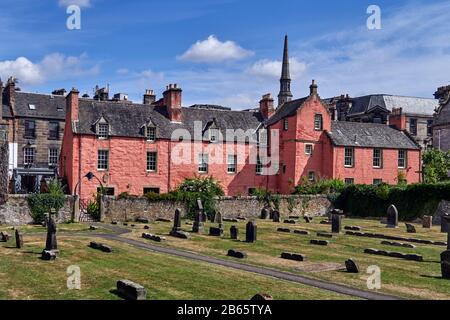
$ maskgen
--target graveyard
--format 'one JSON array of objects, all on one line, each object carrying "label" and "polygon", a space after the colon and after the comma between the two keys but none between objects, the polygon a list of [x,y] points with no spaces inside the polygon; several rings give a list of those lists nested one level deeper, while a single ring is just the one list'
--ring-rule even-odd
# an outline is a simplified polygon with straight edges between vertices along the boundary
[{"label": "graveyard", "polygon": [[[279,278],[277,272],[357,289],[363,292],[374,292],[398,299],[450,299],[450,280],[444,279],[441,270],[441,253],[447,249],[447,232],[442,232],[441,225],[430,226],[428,222],[406,224],[395,219],[372,219],[350,218],[335,214],[330,217],[280,217],[272,213],[272,219],[263,214],[264,219],[231,219],[220,215],[213,221],[204,221],[199,213],[193,221],[183,218],[177,211],[172,220],[162,219],[146,222],[121,222],[88,224],[78,223],[56,225],[57,232],[46,233],[54,227],[39,226],[2,227],[0,250],[0,272],[8,276],[0,277],[0,299],[121,299],[116,287],[118,280],[129,279],[146,289],[146,299],[156,300],[175,299],[235,299],[247,300],[259,293],[268,295],[275,300],[360,299],[359,295],[345,294],[324,288]],[[81,290],[67,290],[67,268],[74,265],[79,266],[81,273]],[[381,289],[368,290],[367,281],[371,274],[366,271],[371,266],[378,266],[381,272]],[[248,268],[262,268],[273,271],[273,276],[252,271]],[[56,255],[52,258],[44,259],[43,248]]]}]

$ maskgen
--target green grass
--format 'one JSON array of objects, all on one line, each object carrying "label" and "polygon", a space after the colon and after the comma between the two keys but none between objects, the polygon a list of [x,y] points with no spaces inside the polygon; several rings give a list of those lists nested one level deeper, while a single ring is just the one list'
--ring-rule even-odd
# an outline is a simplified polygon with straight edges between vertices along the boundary
[{"label": "green grass", "polygon": [[[112,233],[112,231],[101,227],[97,230],[93,231],[89,230],[90,224],[72,223],[64,223],[62,224],[58,224],[57,229],[57,234],[76,233],[86,234],[93,233]],[[45,233],[47,232],[47,228],[40,225],[23,225],[25,226],[11,227],[0,227],[0,231],[5,231],[9,233],[9,234],[13,236],[16,228],[24,234]]]},{"label": "green grass", "polygon": [[[379,292],[415,299],[450,299],[450,281],[441,279],[440,262],[440,254],[446,247],[416,244],[416,249],[403,248],[381,245],[382,240],[349,236],[342,234],[333,236],[328,247],[314,246],[309,244],[310,239],[325,239],[316,236],[316,232],[322,231],[331,232],[331,226],[318,224],[321,219],[315,219],[315,223],[307,224],[302,221],[296,225],[278,224],[266,221],[258,220],[258,241],[253,244],[248,244],[242,241],[234,241],[229,238],[229,229],[231,225],[238,225],[241,239],[245,239],[245,223],[225,223],[225,234],[223,238],[217,238],[206,235],[210,223],[206,224],[204,235],[193,235],[191,240],[181,240],[167,236],[172,224],[164,223],[152,223],[150,233],[166,235],[167,241],[160,245],[173,247],[225,259],[232,259],[225,256],[229,249],[239,249],[244,251],[249,255],[244,263],[286,271],[310,277],[348,285],[367,290],[367,267],[373,265],[379,266],[382,272],[382,288]],[[344,219],[344,225],[354,225],[361,226],[365,232],[372,232],[400,236],[408,238],[415,238],[446,241],[446,234],[441,233],[438,226],[429,231],[416,224],[417,234],[407,234],[403,223],[398,229],[388,229],[378,221],[357,219]],[[349,258],[354,258],[359,264],[362,271],[360,274],[351,274],[341,271],[309,272],[300,270],[302,266],[321,263],[338,263],[343,264]],[[388,257],[375,256],[362,253],[367,248],[372,248],[405,253],[414,253],[423,255],[425,262],[417,262]],[[307,262],[293,262],[280,259],[281,253],[285,251],[307,255]],[[312,235],[306,236],[280,233],[275,231],[280,227],[293,229],[309,230]],[[133,229],[133,233],[124,236],[146,242],[150,241],[140,238],[142,232],[146,232],[140,225]],[[190,231],[191,227],[183,224],[185,230]]]},{"label": "green grass", "polygon": [[[128,279],[144,285],[148,292],[147,298],[152,300],[163,299],[242,299],[247,300],[259,292],[267,292],[277,299],[349,299],[349,297],[318,289],[272,278],[227,268],[150,252],[115,242],[101,241],[113,248],[115,252],[107,254],[87,247],[91,240],[87,237],[72,237],[68,234],[58,237],[58,243],[61,253],[57,260],[51,262],[40,260],[40,254],[45,242],[45,236],[25,235],[25,247],[21,249],[14,249],[14,239],[0,245],[0,299],[34,299],[51,300],[74,299],[120,299],[112,292],[118,279]],[[71,264],[81,267],[81,290],[68,290],[66,285],[67,277],[66,270]]]}]

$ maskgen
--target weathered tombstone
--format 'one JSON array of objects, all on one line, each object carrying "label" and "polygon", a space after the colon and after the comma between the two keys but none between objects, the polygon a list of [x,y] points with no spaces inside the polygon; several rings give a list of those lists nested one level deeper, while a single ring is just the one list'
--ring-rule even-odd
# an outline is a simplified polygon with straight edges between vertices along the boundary
[{"label": "weathered tombstone", "polygon": [[223,229],[215,227],[210,227],[209,231],[209,235],[211,236],[220,237],[223,235]]},{"label": "weathered tombstone", "polygon": [[265,220],[269,218],[270,214],[269,210],[267,208],[263,208],[265,209],[262,209],[261,214],[261,219]]},{"label": "weathered tombstone", "polygon": [[448,250],[441,253],[441,266],[442,278],[445,279],[450,280],[450,250]]},{"label": "weathered tombstone", "polygon": [[447,225],[447,250],[450,250],[450,216],[443,216],[442,219]]},{"label": "weathered tombstone", "polygon": [[223,217],[221,213],[222,212],[217,212],[215,216],[215,222],[220,226],[217,226],[221,229],[223,229]]},{"label": "weathered tombstone", "polygon": [[388,209],[387,212],[387,227],[390,228],[397,228],[398,226],[398,211],[394,204],[393,206],[392,204]]},{"label": "weathered tombstone", "polygon": [[57,256],[55,251],[53,250],[44,250],[42,253],[42,259],[48,261],[55,260]]},{"label": "weathered tombstone", "polygon": [[422,220],[423,226],[423,228],[430,229],[432,228],[432,218],[433,220],[432,216],[424,216]]},{"label": "weathered tombstone", "polygon": [[441,218],[441,232],[444,233],[448,233],[450,228],[449,227],[449,223],[447,221],[448,218],[450,218],[450,216],[446,215],[443,215]]},{"label": "weathered tombstone", "polygon": [[332,233],[340,233],[342,228],[342,220],[343,216],[342,215],[334,214],[331,216],[332,224]]},{"label": "weathered tombstone", "polygon": [[306,223],[311,223],[313,220],[313,218],[309,216],[304,216],[304,219]]},{"label": "weathered tombstone", "polygon": [[146,300],[146,294],[147,294],[146,290],[143,286],[128,280],[119,280],[117,283],[117,291],[119,295],[128,300]]},{"label": "weathered tombstone", "polygon": [[196,214],[195,215],[194,222],[192,230],[192,232],[196,233],[200,233],[203,229],[202,215],[202,211],[198,210]]},{"label": "weathered tombstone", "polygon": [[230,249],[227,254],[227,256],[232,257],[239,259],[243,259],[247,258],[247,254],[245,252],[237,250]]},{"label": "weathered tombstone", "polygon": [[48,251],[57,250],[56,228],[56,224],[52,216],[53,215],[49,215],[47,228],[47,232],[46,245],[45,250]]},{"label": "weathered tombstone", "polygon": [[347,272],[352,273],[359,273],[359,267],[355,260],[351,259],[347,259],[349,260],[345,261],[345,264]]},{"label": "weathered tombstone", "polygon": [[280,222],[280,212],[275,210],[275,211],[272,212],[272,218],[273,222],[278,223]]},{"label": "weathered tombstone", "polygon": [[15,233],[16,249],[17,247],[19,249],[23,247],[23,235],[18,231],[20,230],[16,230]]},{"label": "weathered tombstone", "polygon": [[237,235],[239,235],[239,231],[237,227],[236,226],[232,226],[230,229],[230,236],[232,240],[238,240],[239,236]]},{"label": "weathered tombstone", "polygon": [[273,297],[268,294],[263,293],[260,293],[256,294],[253,298],[252,296],[251,301],[261,301],[265,300],[269,301],[273,300]]},{"label": "weathered tombstone", "polygon": [[0,233],[1,241],[4,242],[8,242],[10,238],[10,235],[6,232],[2,232]]},{"label": "weathered tombstone", "polygon": [[190,236],[187,232],[183,232],[181,228],[181,211],[178,209],[176,209],[174,219],[173,227],[170,233],[170,235],[178,238],[184,239],[188,239],[191,237]]},{"label": "weathered tombstone", "polygon": [[406,223],[405,225],[407,229],[407,233],[416,233],[416,228],[411,224]]},{"label": "weathered tombstone", "polygon": [[253,221],[251,221],[247,223],[246,228],[246,242],[251,243],[256,242],[257,238],[257,226],[255,222]]}]

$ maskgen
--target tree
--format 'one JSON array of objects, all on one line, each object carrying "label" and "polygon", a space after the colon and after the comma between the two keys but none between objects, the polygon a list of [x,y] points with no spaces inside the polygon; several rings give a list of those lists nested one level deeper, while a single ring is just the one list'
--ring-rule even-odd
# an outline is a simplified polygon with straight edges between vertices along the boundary
[{"label": "tree", "polygon": [[444,181],[449,180],[448,174],[450,169],[450,151],[445,152],[435,149],[427,151],[423,154],[424,178],[424,183],[435,183]]}]

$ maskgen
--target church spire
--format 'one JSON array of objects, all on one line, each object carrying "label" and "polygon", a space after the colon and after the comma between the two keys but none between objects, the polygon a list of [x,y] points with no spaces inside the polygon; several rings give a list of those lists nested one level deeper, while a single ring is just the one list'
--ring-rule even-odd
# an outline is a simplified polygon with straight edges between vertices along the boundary
[{"label": "church spire", "polygon": [[289,61],[288,42],[288,35],[285,36],[284,49],[283,57],[282,72],[280,82],[280,92],[278,96],[278,107],[289,101],[291,101],[293,96],[290,88],[291,84],[290,69]]}]

